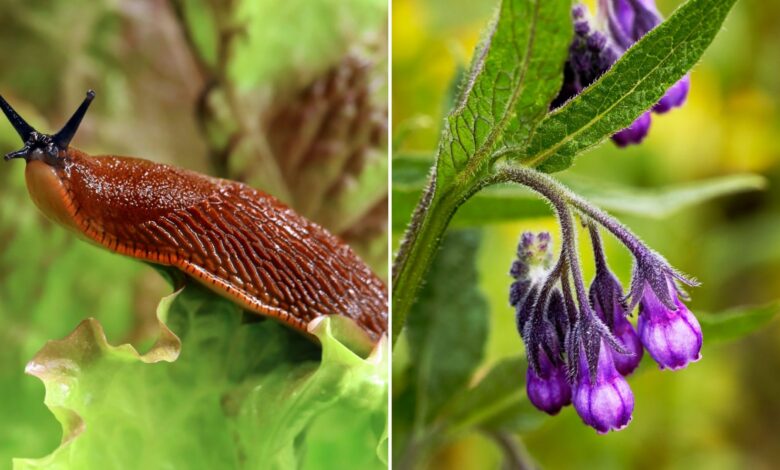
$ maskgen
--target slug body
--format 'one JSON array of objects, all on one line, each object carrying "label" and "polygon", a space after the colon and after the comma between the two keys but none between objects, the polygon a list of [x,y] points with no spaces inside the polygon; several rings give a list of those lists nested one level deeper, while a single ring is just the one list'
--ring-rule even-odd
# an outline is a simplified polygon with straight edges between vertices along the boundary
[{"label": "slug body", "polygon": [[[384,285],[349,247],[318,225],[307,220],[271,196],[238,182],[209,177],[190,171],[137,158],[110,156],[93,157],[68,145],[64,149],[56,141],[57,137],[37,134],[25,139],[25,148],[5,158],[23,157],[27,162],[25,173],[28,190],[35,203],[46,216],[91,242],[112,251],[155,264],[176,268],[221,295],[252,311],[275,318],[306,333],[309,321],[323,315],[339,314],[352,318],[375,343],[387,330],[387,293]],[[4,100],[0,103],[13,124],[18,115],[9,113]],[[78,112],[85,111],[93,94],[89,96]]]}]

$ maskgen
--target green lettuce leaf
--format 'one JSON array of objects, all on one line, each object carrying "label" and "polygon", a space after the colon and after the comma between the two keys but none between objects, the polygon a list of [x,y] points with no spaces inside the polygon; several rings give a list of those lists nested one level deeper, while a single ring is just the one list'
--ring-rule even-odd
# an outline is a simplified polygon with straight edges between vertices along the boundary
[{"label": "green lettuce leaf", "polygon": [[153,347],[143,355],[129,345],[111,346],[99,322],[87,318],[66,339],[49,342],[28,365],[27,372],[41,379],[46,387],[46,404],[64,428],[61,446],[43,459],[15,459],[14,468],[163,468],[386,468],[387,389],[387,342],[381,342],[365,359],[340,342],[344,321],[326,317],[311,324],[308,331],[320,341],[321,347],[276,322],[249,313],[197,286],[190,286],[162,300],[158,308],[161,335]]}]

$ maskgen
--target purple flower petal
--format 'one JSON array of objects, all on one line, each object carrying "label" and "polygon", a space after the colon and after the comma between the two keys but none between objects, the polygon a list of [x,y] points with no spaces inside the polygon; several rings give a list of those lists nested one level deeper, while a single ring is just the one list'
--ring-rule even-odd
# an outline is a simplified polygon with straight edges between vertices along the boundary
[{"label": "purple flower petal", "polygon": [[616,350],[612,352],[613,359],[616,369],[624,376],[631,374],[641,361],[643,350],[640,340],[634,328],[626,318],[626,309],[623,299],[623,290],[618,280],[608,268],[605,256],[601,245],[600,238],[594,238],[594,254],[596,266],[596,274],[590,288],[590,300],[596,314],[610,330],[627,354],[622,354]]},{"label": "purple flower petal", "polygon": [[581,349],[579,371],[572,402],[579,415],[586,424],[594,428],[598,433],[606,433],[612,430],[620,430],[627,426],[631,419],[634,406],[633,394],[626,380],[615,369],[611,353],[606,344],[602,341],[600,348],[596,375],[593,381],[588,371],[585,349]]},{"label": "purple flower petal", "polygon": [[631,374],[638,366],[641,361],[643,354],[643,348],[639,337],[633,326],[626,318],[621,316],[615,318],[614,334],[623,345],[631,354],[622,354],[615,352],[612,353],[613,360],[616,368],[621,375],[626,376]]},{"label": "purple flower petal", "polygon": [[703,339],[701,328],[696,318],[675,294],[674,301],[678,310],[671,310],[660,302],[651,289],[646,289],[640,305],[640,314],[638,324],[639,336],[645,348],[661,369],[668,368],[674,370],[686,367],[689,363],[698,361],[701,357],[701,350]]},{"label": "purple flower petal", "polygon": [[599,0],[598,17],[599,23],[605,25],[615,43],[623,52],[660,23],[662,18],[656,7],[654,0]]},{"label": "purple flower petal", "polygon": [[566,379],[566,374],[562,365],[556,366],[551,362],[545,353],[539,354],[540,375],[534,373],[533,368],[529,366],[526,375],[526,388],[529,399],[536,408],[551,415],[557,414],[561,408],[571,403],[571,389]]},{"label": "purple flower petal", "polygon": [[635,13],[635,19],[632,32],[634,41],[637,41],[650,31],[660,24],[663,20],[657,8],[654,0],[629,0],[633,5]]},{"label": "purple flower petal", "polygon": [[599,23],[605,24],[616,45],[623,51],[629,48],[635,41],[632,34],[633,26],[635,20],[636,14],[629,1],[625,0],[599,0],[598,9],[598,13]]},{"label": "purple flower petal", "polygon": [[637,144],[643,141],[648,133],[651,123],[651,113],[648,111],[643,114],[639,117],[627,128],[620,131],[612,136],[612,140],[620,147],[624,147],[631,144]]},{"label": "purple flower petal", "polygon": [[653,108],[653,111],[660,114],[666,113],[675,107],[679,107],[683,105],[687,98],[690,86],[690,75],[688,74],[672,86]]}]

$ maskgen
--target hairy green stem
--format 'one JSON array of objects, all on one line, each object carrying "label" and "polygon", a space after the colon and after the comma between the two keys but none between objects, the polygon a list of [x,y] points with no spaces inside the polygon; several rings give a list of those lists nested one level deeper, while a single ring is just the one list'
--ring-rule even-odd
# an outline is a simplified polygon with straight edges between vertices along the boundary
[{"label": "hairy green stem", "polygon": [[573,207],[605,227],[637,257],[646,254],[649,250],[640,239],[613,217],[588,202],[551,177],[534,169],[518,166],[501,165],[496,168],[491,177],[463,182],[462,187],[440,192],[436,187],[436,179],[432,178],[413,216],[393,265],[393,308],[392,339],[394,344],[403,328],[407,317],[448,224],[457,209],[464,201],[484,187],[500,183],[515,182],[536,191],[551,202],[561,224],[562,240],[561,256],[573,279],[574,288],[581,313],[590,312],[590,306],[577,254],[575,224],[569,206]]},{"label": "hairy green stem", "polygon": [[438,192],[433,177],[413,216],[393,265],[393,287],[392,306],[393,310],[392,333],[392,343],[395,343],[405,324],[406,318],[416,299],[417,293],[431,264],[446,229],[458,206],[482,186],[476,185],[466,185],[465,191]]},{"label": "hairy green stem", "polygon": [[569,204],[608,230],[631,251],[634,256],[638,257],[650,251],[644,244],[639,237],[617,220],[601,209],[595,206],[553,178],[548,175],[526,167],[504,165],[498,168],[494,181],[497,183],[510,181],[497,179],[500,174],[508,172],[515,173],[522,173],[524,178],[534,179],[534,184],[546,186]]}]

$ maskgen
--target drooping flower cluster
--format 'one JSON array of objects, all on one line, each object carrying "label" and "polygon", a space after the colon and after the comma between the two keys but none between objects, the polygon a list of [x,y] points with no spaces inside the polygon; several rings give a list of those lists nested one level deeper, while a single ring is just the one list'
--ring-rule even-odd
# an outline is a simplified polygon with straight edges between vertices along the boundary
[{"label": "drooping flower cluster", "polygon": [[[639,364],[645,348],[662,369],[679,369],[700,358],[702,335],[697,320],[681,301],[684,296],[676,282],[694,283],[671,268],[661,256],[642,245],[633,245],[636,262],[629,295],[625,297],[621,284],[608,267],[598,231],[594,225],[589,225],[594,252],[596,272],[584,304],[576,305],[577,289],[570,288],[570,278],[579,274],[570,272],[570,251],[563,249],[557,263],[552,263],[551,236],[545,232],[537,235],[527,232],[522,235],[510,273],[514,280],[510,290],[510,303],[515,309],[517,327],[526,347],[528,362],[526,384],[529,400],[539,409],[555,416],[565,405],[572,404],[584,422],[601,433],[622,429],[630,422],[634,405],[634,397],[625,377],[633,372]],[[638,303],[639,307],[638,331],[626,318]]]},{"label": "drooping flower cluster", "polygon": [[[569,56],[564,69],[564,82],[558,95],[550,106],[555,109],[578,94],[602,75],[637,41],[663,21],[655,5],[654,0],[599,0],[595,22],[590,16],[587,7],[581,4],[575,5],[572,11],[575,35],[569,50]],[[639,143],[647,136],[652,120],[650,111],[661,114],[682,105],[686,100],[690,85],[690,76],[686,75],[669,89],[663,97],[649,110],[636,119],[629,127],[620,131],[612,136],[613,141],[620,147]]]}]

